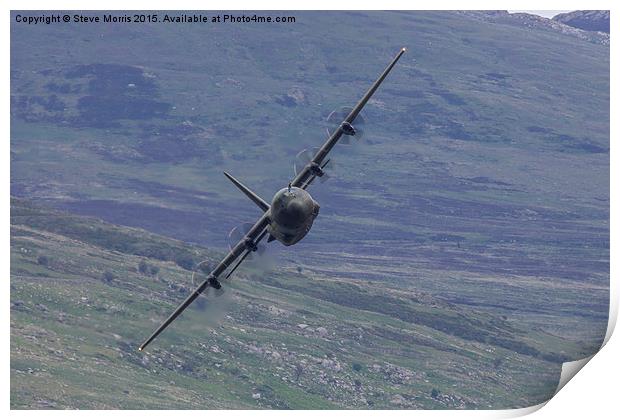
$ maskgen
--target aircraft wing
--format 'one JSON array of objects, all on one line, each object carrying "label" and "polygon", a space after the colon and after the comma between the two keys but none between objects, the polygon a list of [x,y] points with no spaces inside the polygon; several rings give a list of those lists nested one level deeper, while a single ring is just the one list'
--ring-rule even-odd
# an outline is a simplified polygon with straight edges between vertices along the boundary
[{"label": "aircraft wing", "polygon": [[266,211],[258,220],[249,231],[246,236],[239,241],[211,272],[205,281],[200,284],[177,308],[153,333],[139,348],[140,352],[152,341],[171,323],[209,286],[219,289],[221,286],[217,279],[237,258],[241,256],[239,261],[230,272],[234,271],[238,266],[264,237],[267,232],[266,228],[269,222]]},{"label": "aircraft wing", "polygon": [[348,115],[339,127],[332,134],[317,152],[313,158],[297,175],[290,185],[306,189],[318,175],[322,169],[327,163],[325,159],[330,151],[336,144],[343,134],[345,135],[344,127],[347,123],[354,126],[355,119],[389,73],[406,50],[403,47],[396,56]]}]

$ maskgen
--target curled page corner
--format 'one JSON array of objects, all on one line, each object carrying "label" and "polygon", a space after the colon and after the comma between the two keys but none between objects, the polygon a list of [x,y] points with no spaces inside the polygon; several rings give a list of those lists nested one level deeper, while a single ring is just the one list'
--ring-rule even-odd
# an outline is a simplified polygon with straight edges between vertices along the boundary
[{"label": "curled page corner", "polygon": [[554,396],[601,350],[608,342],[615,328],[617,317],[618,303],[613,293],[610,293],[610,306],[607,329],[606,332],[605,337],[601,345],[597,351],[588,357],[578,360],[563,363],[560,377],[558,385],[554,393]]},{"label": "curled page corner", "polygon": [[616,291],[612,282],[610,282],[610,308],[609,312],[608,323],[605,337],[601,346],[598,351],[605,346],[609,340],[615,329],[618,313],[618,303],[620,297]]},{"label": "curled page corner", "polygon": [[548,400],[533,406],[516,409],[502,411],[494,418],[513,418],[522,417],[533,413],[541,409],[577,374],[596,354],[597,353],[582,359],[563,363],[562,365],[560,377],[557,387],[553,394]]},{"label": "curled page corner", "polygon": [[554,397],[584,366],[595,356],[596,352],[595,354],[579,360],[567,362],[563,363],[560,377],[558,385],[554,393]]},{"label": "curled page corner", "polygon": [[547,400],[539,404],[528,407],[503,411],[497,416],[494,418],[514,418],[526,416],[535,412],[541,409],[577,374],[596,354],[595,352],[593,355],[582,359],[563,363],[558,385],[553,395]]},{"label": "curled page corner", "polygon": [[618,307],[618,300],[614,294],[610,292],[610,306],[607,329],[604,340],[598,350],[588,357],[579,360],[564,362],[562,365],[560,377],[558,384],[554,393],[549,400],[533,406],[517,409],[503,411],[497,418],[513,418],[525,416],[535,412],[542,408],[585,366],[608,342],[615,329],[617,319]]}]

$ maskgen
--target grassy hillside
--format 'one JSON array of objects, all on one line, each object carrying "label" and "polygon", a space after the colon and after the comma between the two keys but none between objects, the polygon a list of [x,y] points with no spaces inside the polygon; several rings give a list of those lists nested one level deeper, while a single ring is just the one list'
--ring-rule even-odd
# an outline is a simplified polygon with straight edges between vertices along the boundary
[{"label": "grassy hillside", "polygon": [[553,392],[559,376],[559,363],[571,352],[581,352],[579,345],[537,330],[529,331],[506,319],[446,302],[420,290],[403,291],[364,281],[335,277],[327,279],[306,271],[282,270],[262,274],[243,268],[222,297],[202,299],[144,353],[137,352],[137,345],[189,291],[190,273],[174,261],[179,255],[188,258],[218,258],[218,254],[142,231],[111,225],[101,221],[38,208],[25,201],[13,199],[11,211],[11,404],[13,408],[400,408],[501,408],[527,406],[541,401]]}]

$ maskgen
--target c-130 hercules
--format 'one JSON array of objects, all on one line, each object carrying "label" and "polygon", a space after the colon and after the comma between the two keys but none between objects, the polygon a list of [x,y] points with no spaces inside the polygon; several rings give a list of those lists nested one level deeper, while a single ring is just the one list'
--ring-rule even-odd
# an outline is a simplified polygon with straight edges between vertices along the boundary
[{"label": "c-130 hercules", "polygon": [[250,253],[257,251],[257,246],[264,237],[268,235],[268,243],[276,239],[286,246],[294,245],[306,236],[319,212],[319,205],[306,190],[316,178],[325,176],[324,169],[330,160],[325,158],[342,136],[356,136],[358,132],[353,124],[363,108],[407,49],[403,47],[392,61],[353,109],[349,111],[344,119],[335,130],[329,131],[330,136],[287,186],[275,194],[270,205],[244,185],[226,172],[223,173],[249,198],[265,213],[261,216],[214,269],[210,272],[208,276],[154,332],[139,348],[140,352],[152,341],[196,299],[209,287],[219,290],[222,286],[218,279],[235,261],[239,259],[226,276],[227,279]]}]

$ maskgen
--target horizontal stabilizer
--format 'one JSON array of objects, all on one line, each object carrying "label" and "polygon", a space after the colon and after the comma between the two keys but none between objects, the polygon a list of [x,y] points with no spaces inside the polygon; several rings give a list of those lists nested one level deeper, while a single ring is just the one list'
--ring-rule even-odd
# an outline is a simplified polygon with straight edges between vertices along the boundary
[{"label": "horizontal stabilizer", "polygon": [[269,210],[270,206],[261,198],[247,187],[240,182],[232,176],[226,172],[223,174],[249,198],[259,207],[265,212]]}]

